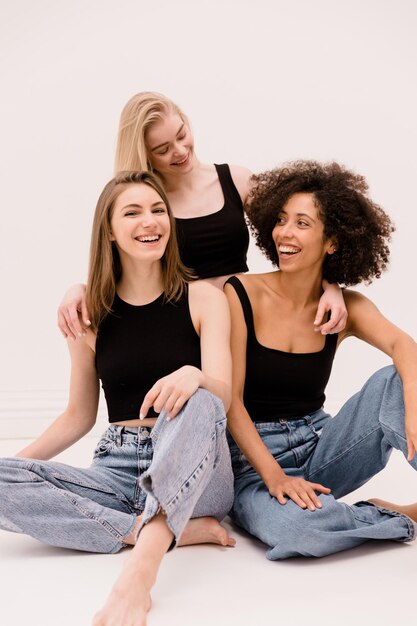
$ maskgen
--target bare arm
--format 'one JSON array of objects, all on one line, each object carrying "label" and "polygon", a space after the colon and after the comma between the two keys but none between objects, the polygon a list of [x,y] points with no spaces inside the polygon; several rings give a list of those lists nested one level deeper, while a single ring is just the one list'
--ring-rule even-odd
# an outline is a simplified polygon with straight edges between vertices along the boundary
[{"label": "bare arm", "polygon": [[250,180],[253,173],[248,169],[244,167],[235,165],[230,165],[230,172],[234,183],[238,191],[242,201],[244,205],[249,201],[249,193],[251,188],[251,184]]},{"label": "bare arm", "polygon": [[203,281],[198,281],[189,285],[189,301],[192,320],[200,336],[201,354],[201,369],[188,365],[157,381],[146,395],[140,411],[140,418],[145,417],[150,407],[154,406],[155,411],[167,410],[168,418],[175,417],[184,404],[199,387],[207,389],[222,400],[227,412],[230,403],[231,387],[231,360],[229,344],[230,328],[229,310],[225,296],[219,289]]},{"label": "bare arm", "polygon": [[[328,283],[325,279],[322,283],[324,292],[320,300],[314,324],[314,330],[324,335],[338,333],[344,330],[346,326],[347,318],[348,314],[342,290],[338,284],[334,284]],[[330,312],[330,320],[323,322],[325,315]]]},{"label": "bare arm", "polygon": [[329,494],[330,490],[320,485],[299,479],[288,477],[263,442],[256,429],[244,405],[243,396],[246,368],[247,329],[239,299],[233,287],[226,284],[224,289],[228,300],[231,313],[231,345],[233,369],[232,382],[232,400],[228,415],[228,426],[233,438],[245,456],[267,486],[271,495],[275,496],[281,504],[286,504],[286,494],[301,507],[313,510],[322,506],[314,490]]},{"label": "bare arm", "polygon": [[58,311],[58,327],[65,338],[70,338],[75,339],[79,336],[85,336],[87,330],[90,325],[89,314],[86,305],[86,286],[83,284],[78,284],[73,286],[65,293],[64,297],[59,306]]},{"label": "bare arm", "polygon": [[76,342],[68,341],[71,359],[71,374],[69,398],[66,410],[32,443],[19,452],[17,456],[21,457],[48,460],[69,447],[90,431],[96,420],[99,392],[99,388],[94,359],[94,353],[84,337]]},{"label": "bare arm", "polygon": [[417,344],[411,337],[384,317],[373,303],[360,293],[346,290],[345,296],[349,317],[348,325],[342,339],[350,335],[355,336],[380,350],[392,358],[394,364],[403,382],[405,409],[405,425],[408,448],[408,461],[413,458],[417,450]]}]

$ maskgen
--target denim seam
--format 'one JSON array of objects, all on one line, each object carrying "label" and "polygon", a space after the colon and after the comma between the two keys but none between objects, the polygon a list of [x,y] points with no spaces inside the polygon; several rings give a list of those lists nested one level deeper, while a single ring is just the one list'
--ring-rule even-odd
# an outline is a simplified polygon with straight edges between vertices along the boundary
[{"label": "denim seam", "polygon": [[[399,517],[403,519],[407,524],[409,532],[409,537],[405,539],[398,539],[395,541],[403,542],[407,542],[415,540],[415,526],[413,521],[406,515],[399,512],[390,510],[378,505],[368,501],[359,501],[355,505],[364,504],[370,505],[376,508],[383,513],[391,516],[392,517]],[[354,518],[362,523],[365,523],[369,525],[373,525],[375,523],[366,521],[354,514],[353,506],[350,506]]]},{"label": "denim seam", "polygon": [[375,432],[380,429],[380,426],[377,426],[367,433],[348,448],[339,453],[339,454],[331,459],[326,463],[318,468],[313,472],[308,472],[304,474],[309,478],[309,479],[316,474],[320,472],[324,469],[330,465],[335,461],[339,459],[349,452],[371,435]]},{"label": "denim seam", "polygon": [[386,430],[393,434],[397,437],[400,437],[403,441],[407,442],[407,439],[400,433],[399,433],[391,428],[388,424],[387,426],[386,424],[381,422],[381,423]]},{"label": "denim seam", "polygon": [[78,504],[74,494],[65,491],[54,486],[49,483],[45,482],[46,486],[52,490],[53,490],[60,496],[65,498],[75,508],[85,517],[100,524],[112,537],[116,538],[118,542],[124,545],[123,540],[124,537],[129,534],[133,527],[136,522],[136,518],[135,513],[127,514],[135,516],[135,519],[129,531],[123,535],[106,520],[102,520],[93,515]]},{"label": "denim seam", "polygon": [[[169,501],[166,505],[166,513],[168,510],[174,503],[178,498],[180,494],[184,491],[185,487],[187,487],[189,483],[194,477],[198,470],[200,470],[209,457],[211,448],[209,448],[202,459],[194,469],[187,479],[185,479],[181,486],[178,489],[173,497]],[[211,444],[216,438],[216,433],[213,433],[210,442]]]},{"label": "denim seam", "polygon": [[[88,483],[89,482],[78,480],[70,479],[66,476],[55,472],[51,472],[51,475],[55,478],[63,482],[77,485],[84,488],[89,489],[103,493],[114,495],[118,500],[129,504],[128,500],[123,494],[116,491],[112,488],[107,488],[98,487],[97,485]],[[46,480],[45,482],[47,485],[48,483]]]}]

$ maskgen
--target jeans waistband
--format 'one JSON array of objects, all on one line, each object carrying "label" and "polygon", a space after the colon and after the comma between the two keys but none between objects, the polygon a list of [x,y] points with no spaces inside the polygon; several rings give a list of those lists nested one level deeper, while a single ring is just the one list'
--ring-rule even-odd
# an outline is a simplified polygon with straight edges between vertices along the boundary
[{"label": "jeans waistband", "polygon": [[120,426],[111,424],[108,428],[106,432],[106,437],[111,440],[116,441],[119,445],[123,442],[136,442],[139,440],[143,440],[151,437],[152,427],[148,426],[140,427],[134,427]]}]

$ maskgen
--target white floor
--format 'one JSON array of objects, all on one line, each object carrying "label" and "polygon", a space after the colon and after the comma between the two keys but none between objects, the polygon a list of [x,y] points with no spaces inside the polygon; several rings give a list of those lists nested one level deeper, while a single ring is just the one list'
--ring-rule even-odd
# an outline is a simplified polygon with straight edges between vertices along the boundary
[{"label": "white floor", "polygon": [[[358,626],[393,626],[416,623],[415,603],[417,584],[417,544],[375,543],[319,560],[297,559],[272,563],[265,559],[263,545],[239,531],[232,529],[238,543],[236,548],[228,549],[212,546],[197,546],[178,549],[168,554],[163,563],[153,595],[153,608],[149,616],[148,626],[265,626],[273,625],[294,626],[333,626],[337,624],[354,624]],[[126,552],[115,555],[91,555],[44,546],[30,538],[0,531],[0,625],[5,626],[90,626],[95,611],[100,608],[126,556]],[[345,500],[350,502],[375,496],[405,502],[416,500],[416,476],[399,453],[394,453],[387,469]],[[61,461],[87,466],[95,440],[87,438],[59,457]],[[11,456],[27,442],[4,440],[0,442],[0,456]]]}]

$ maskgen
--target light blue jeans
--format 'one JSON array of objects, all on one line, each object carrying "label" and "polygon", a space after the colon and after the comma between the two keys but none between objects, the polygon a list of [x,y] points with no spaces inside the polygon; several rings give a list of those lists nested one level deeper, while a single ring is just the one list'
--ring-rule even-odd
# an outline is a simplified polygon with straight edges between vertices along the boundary
[{"label": "light blue jeans", "polygon": [[86,469],[72,467],[61,463],[18,458],[0,459],[0,528],[29,535],[47,544],[91,552],[114,553],[124,547],[124,540],[134,528],[139,514],[144,513],[143,523],[148,523],[160,508],[165,512],[167,524],[178,541],[190,517],[215,516],[219,521],[229,512],[233,501],[233,476],[225,431],[226,419],[222,402],[206,390],[199,389],[189,400],[176,418],[168,422],[162,412],[153,428],[129,428],[111,425],[104,434],[95,451],[92,465]]},{"label": "light blue jeans", "polygon": [[[351,398],[333,419],[321,409],[300,419],[270,423],[257,423],[256,428],[265,445],[289,476],[298,476],[331,488],[331,495],[319,495],[323,507],[312,512],[301,508],[290,499],[284,506],[270,495],[268,489],[232,440],[230,444],[235,477],[235,497],[232,515],[234,522],[268,545],[267,558],[274,560],[297,556],[320,557],[354,547],[366,541],[387,539],[403,542],[413,540],[416,525],[406,516],[363,502],[350,506],[336,500],[359,487],[385,467],[393,447],[407,455],[404,422],[403,390],[401,380],[393,365],[380,370],[370,378],[361,391]],[[417,470],[416,456],[410,464]]]}]

